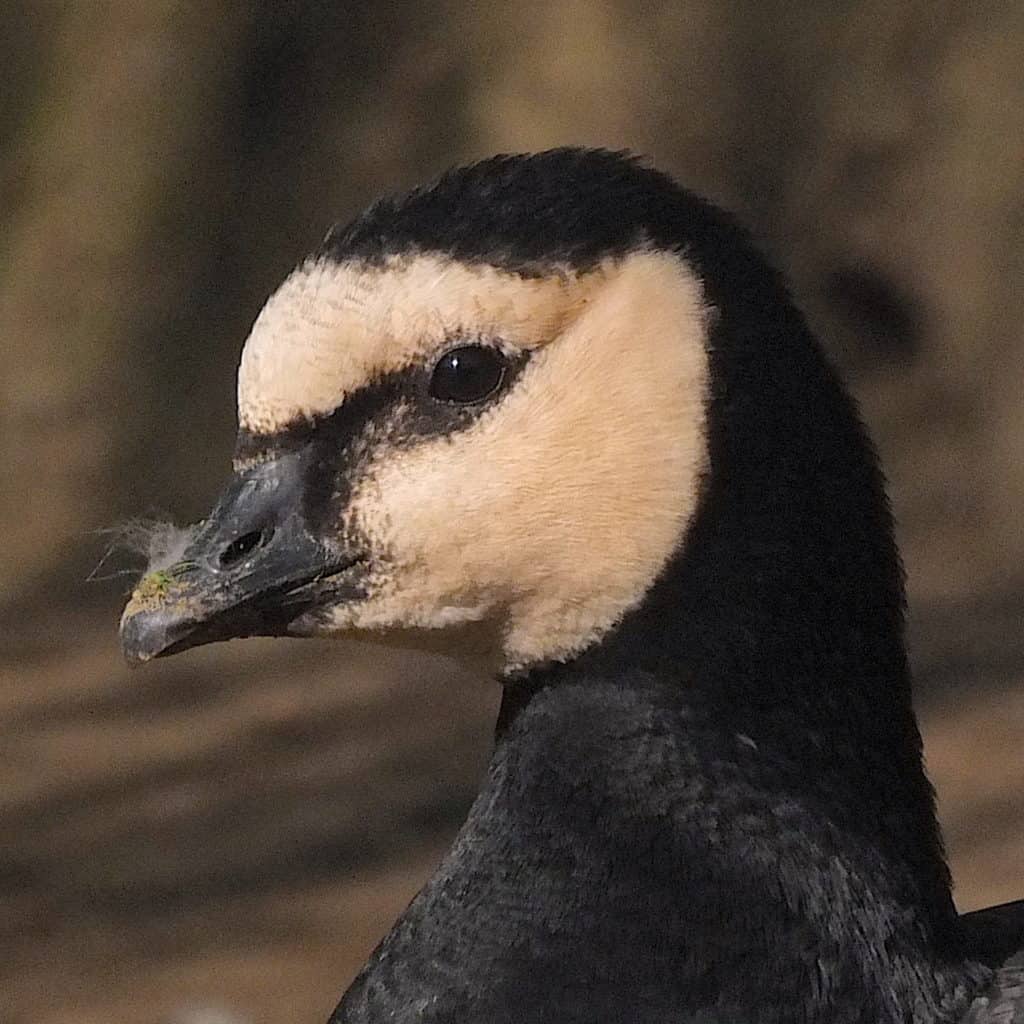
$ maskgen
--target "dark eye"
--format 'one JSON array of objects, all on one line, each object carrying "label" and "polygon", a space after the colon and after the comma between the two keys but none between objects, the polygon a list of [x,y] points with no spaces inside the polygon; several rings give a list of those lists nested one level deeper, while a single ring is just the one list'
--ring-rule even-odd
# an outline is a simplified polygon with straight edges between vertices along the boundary
[{"label": "dark eye", "polygon": [[479,346],[466,346],[451,350],[442,356],[434,368],[429,388],[430,395],[438,400],[455,403],[470,403],[480,401],[492,394],[500,385],[505,374],[506,362],[501,352],[491,347]]}]

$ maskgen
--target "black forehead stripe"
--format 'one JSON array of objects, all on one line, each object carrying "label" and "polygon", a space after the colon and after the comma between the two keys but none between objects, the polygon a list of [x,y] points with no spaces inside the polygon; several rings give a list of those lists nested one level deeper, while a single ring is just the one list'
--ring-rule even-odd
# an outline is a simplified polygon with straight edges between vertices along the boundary
[{"label": "black forehead stripe", "polygon": [[753,245],[746,231],[728,214],[628,153],[596,149],[562,148],[534,154],[502,155],[447,172],[433,183],[400,196],[379,201],[346,226],[331,230],[315,258],[381,265],[390,257],[427,252],[438,253],[468,264],[485,264],[526,277],[541,277],[568,270],[585,274],[606,259],[622,258],[644,247],[683,255],[702,280],[711,305],[722,310],[735,305],[746,307],[744,318],[787,303],[786,287]]},{"label": "black forehead stripe", "polygon": [[379,200],[349,225],[332,230],[317,255],[341,262],[351,260],[381,264],[388,256],[424,251],[440,252],[467,263],[486,263],[529,277],[546,276],[558,267],[583,272],[594,268],[603,258],[623,256],[645,242],[651,194],[666,189],[677,190],[670,180],[626,153],[565,148],[532,155],[502,155],[445,173],[432,184],[399,197]]}]

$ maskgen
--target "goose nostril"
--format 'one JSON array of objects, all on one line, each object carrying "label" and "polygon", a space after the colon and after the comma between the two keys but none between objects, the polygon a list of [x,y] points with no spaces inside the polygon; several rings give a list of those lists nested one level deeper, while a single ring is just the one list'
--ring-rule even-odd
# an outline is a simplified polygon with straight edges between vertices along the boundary
[{"label": "goose nostril", "polygon": [[242,535],[226,546],[219,556],[218,563],[221,568],[229,568],[235,565],[257,548],[268,543],[273,535],[273,527],[267,527],[262,530],[252,531]]}]

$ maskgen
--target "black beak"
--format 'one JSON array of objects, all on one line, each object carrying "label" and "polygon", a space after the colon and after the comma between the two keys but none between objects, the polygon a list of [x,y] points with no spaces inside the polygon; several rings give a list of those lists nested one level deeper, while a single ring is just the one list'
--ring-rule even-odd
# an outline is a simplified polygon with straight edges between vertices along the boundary
[{"label": "black beak", "polygon": [[232,477],[211,515],[200,526],[178,563],[149,573],[138,584],[121,618],[120,635],[123,654],[133,664],[219,640],[256,635],[288,635],[294,622],[326,599],[357,595],[360,589],[351,569],[362,560],[356,553],[334,550],[311,534],[302,512],[304,468],[312,453],[304,450],[287,453]]}]

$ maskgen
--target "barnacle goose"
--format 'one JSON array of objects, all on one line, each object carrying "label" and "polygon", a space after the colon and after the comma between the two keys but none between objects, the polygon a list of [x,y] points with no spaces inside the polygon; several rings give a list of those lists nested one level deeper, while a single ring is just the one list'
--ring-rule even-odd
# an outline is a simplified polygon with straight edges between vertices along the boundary
[{"label": "barnacle goose", "polygon": [[493,757],[479,796],[446,859],[382,942],[333,1015],[341,1022],[824,1024],[1024,1021],[1024,903],[958,918],[911,705],[901,572],[877,459],[854,408],[780,281],[731,218],[627,154],[563,148],[535,155],[501,156],[451,171],[429,186],[377,204],[327,238],[266,303],[243,350],[238,379],[239,431],[231,481],[177,563],[144,576],[122,617],[122,647],[133,662],[226,638],[260,634],[450,637],[453,651],[470,630],[504,690]]}]

